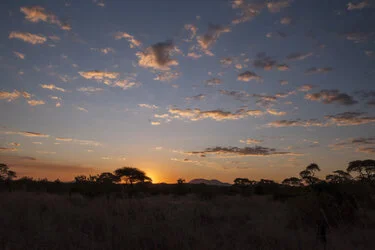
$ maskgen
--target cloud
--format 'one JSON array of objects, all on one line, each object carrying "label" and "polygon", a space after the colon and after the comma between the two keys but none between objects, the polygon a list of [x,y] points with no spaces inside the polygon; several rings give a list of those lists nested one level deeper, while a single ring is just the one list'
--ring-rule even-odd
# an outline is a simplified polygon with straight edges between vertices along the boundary
[{"label": "cloud", "polygon": [[146,104],[138,104],[139,107],[143,108],[154,109],[158,109],[158,106],[154,105]]},{"label": "cloud", "polygon": [[21,96],[21,92],[20,92],[16,90],[15,90],[12,92],[0,91],[0,100],[5,99],[9,101],[9,102],[13,101],[17,99]]},{"label": "cloud", "polygon": [[161,123],[158,121],[151,121],[151,125],[156,126],[160,125]]},{"label": "cloud", "polygon": [[278,1],[274,1],[267,3],[267,7],[268,9],[271,13],[275,13],[279,12],[283,9],[289,7],[293,0],[280,0]]},{"label": "cloud", "polygon": [[239,74],[237,78],[237,80],[241,81],[248,82],[252,80],[254,80],[258,81],[258,82],[262,80],[262,77],[259,76],[253,72],[249,71],[245,71],[245,72]]},{"label": "cloud", "polygon": [[281,71],[286,71],[290,69],[288,65],[286,64],[279,64],[277,67],[278,70]]},{"label": "cloud", "polygon": [[77,88],[77,91],[82,92],[91,93],[103,91],[103,89],[102,88],[90,87],[80,87],[82,88]]},{"label": "cloud", "polygon": [[102,81],[104,84],[109,85],[110,85],[111,82],[109,80],[118,78],[119,77],[119,73],[115,72],[110,72],[97,70],[93,70],[91,71],[82,71],[78,72],[83,78],[88,79],[93,79],[98,81]]},{"label": "cloud", "polygon": [[269,148],[260,146],[248,147],[241,148],[237,147],[223,147],[217,146],[219,147],[210,148],[206,148],[206,149],[202,151],[198,151],[186,152],[189,154],[195,155],[197,154],[202,155],[213,154],[221,156],[237,157],[246,156],[267,156],[288,155],[293,155],[293,153],[289,152],[277,151],[277,150],[273,148]]},{"label": "cloud", "polygon": [[0,147],[0,153],[5,152],[14,152],[19,150],[16,148],[10,148]]},{"label": "cloud", "polygon": [[312,85],[307,84],[300,86],[297,90],[301,92],[307,92],[311,90],[314,86]]},{"label": "cloud", "polygon": [[199,54],[194,52],[189,52],[187,55],[187,57],[194,58],[192,59],[197,59],[203,56]]},{"label": "cloud", "polygon": [[198,101],[203,100],[207,97],[203,94],[199,94],[191,97],[186,97],[185,100],[189,101],[193,100]]},{"label": "cloud", "polygon": [[33,34],[27,32],[23,32],[13,31],[9,34],[9,39],[19,39],[25,42],[33,44],[33,45],[38,44],[42,44],[46,42],[47,40],[46,36]]},{"label": "cloud", "polygon": [[314,54],[311,52],[307,52],[309,53],[292,53],[287,56],[287,59],[291,61],[295,61],[307,59],[307,58],[312,56]]},{"label": "cloud", "polygon": [[218,85],[222,84],[222,81],[220,79],[216,78],[212,78],[210,79],[205,81],[207,85],[212,86]]},{"label": "cloud", "polygon": [[107,54],[111,53],[115,53],[115,50],[112,48],[108,47],[106,48],[91,48],[92,51],[95,51],[100,52],[106,55]]},{"label": "cloud", "polygon": [[373,123],[375,122],[375,117],[371,116],[366,116],[366,113],[360,112],[343,112],[345,113],[341,113],[334,115],[329,115],[324,118],[328,119],[330,124],[338,126],[349,126],[366,124]]},{"label": "cloud", "polygon": [[63,92],[66,92],[66,90],[62,88],[58,87],[53,84],[41,84],[40,86],[44,89],[55,90]]},{"label": "cloud", "polygon": [[229,57],[225,57],[225,58],[220,59],[220,63],[223,65],[228,66],[232,64],[233,63],[233,59]]},{"label": "cloud", "polygon": [[71,138],[65,137],[56,137],[55,140],[61,142],[68,142],[81,145],[90,146],[95,146],[95,147],[103,145],[101,143],[96,141],[90,140],[83,140]]},{"label": "cloud", "polygon": [[71,30],[71,26],[65,23],[63,23],[59,20],[57,16],[51,13],[47,13],[45,9],[42,7],[38,6],[34,6],[32,7],[22,7],[21,6],[20,11],[25,14],[25,19],[31,22],[36,23],[40,21],[46,22],[52,24],[54,24],[58,26],[63,30]]},{"label": "cloud", "polygon": [[169,160],[173,161],[185,163],[188,163],[199,164],[199,161],[192,160],[187,158],[181,159],[176,158],[172,158]]},{"label": "cloud", "polygon": [[15,51],[13,52],[17,58],[21,59],[25,59],[25,54],[18,52]]},{"label": "cloud", "polygon": [[180,77],[181,74],[179,72],[163,71],[164,72],[159,72],[154,79],[155,80],[166,82],[169,82],[176,79]]},{"label": "cloud", "polygon": [[349,33],[344,33],[343,35],[347,40],[352,41],[355,43],[360,43],[368,41],[370,37],[374,35],[374,33],[360,32],[347,32]]},{"label": "cloud", "polygon": [[138,87],[142,85],[140,82],[136,82],[133,77],[129,77],[129,78],[117,81],[111,86],[115,87],[119,87],[123,89],[124,90],[126,90],[134,87]]},{"label": "cloud", "polygon": [[271,38],[276,37],[283,38],[287,37],[287,34],[283,32],[279,31],[275,31],[277,32],[270,32],[266,34],[267,39],[268,38]]},{"label": "cloud", "polygon": [[281,85],[287,85],[289,82],[286,80],[281,80],[279,81]]},{"label": "cloud", "polygon": [[249,138],[245,140],[241,140],[238,142],[249,144],[247,145],[254,144],[258,144],[264,141],[262,140],[260,140]]},{"label": "cloud", "polygon": [[146,68],[152,68],[156,70],[160,70],[165,71],[170,70],[170,66],[175,66],[179,64],[177,60],[172,59],[171,56],[174,53],[180,52],[178,48],[170,41],[163,42],[157,43],[149,47],[143,52],[137,52],[136,54],[139,60],[138,61],[139,66]]},{"label": "cloud", "polygon": [[196,36],[198,29],[195,25],[191,24],[185,24],[184,26],[185,30],[189,31],[190,34],[189,39],[190,41]]},{"label": "cloud", "polygon": [[227,33],[231,31],[232,30],[228,27],[217,25],[210,24],[206,33],[202,36],[198,36],[197,39],[198,44],[203,52],[208,55],[212,56],[213,54],[210,50],[211,47],[215,44],[218,39],[223,33]]},{"label": "cloud", "polygon": [[85,112],[87,112],[89,111],[85,108],[79,106],[78,105],[77,110]]},{"label": "cloud", "polygon": [[232,8],[234,9],[238,9],[241,11],[236,15],[239,16],[232,20],[232,23],[235,24],[243,23],[249,21],[250,21],[261,13],[262,9],[266,7],[266,6],[263,2],[253,3],[246,3],[245,0],[236,0],[232,1]]},{"label": "cloud", "polygon": [[360,96],[362,100],[366,100],[366,104],[371,106],[375,106],[375,91],[369,91],[363,90],[361,91],[357,91],[356,94]]},{"label": "cloud", "polygon": [[280,23],[284,25],[290,25],[292,22],[292,18],[290,17],[283,17],[282,19],[281,17]]},{"label": "cloud", "polygon": [[370,154],[375,154],[375,147],[359,147],[357,150],[357,152],[360,152]]},{"label": "cloud", "polygon": [[243,101],[247,101],[250,96],[247,92],[243,91],[232,91],[224,90],[220,90],[219,92],[224,95],[230,96],[236,99],[237,100]]},{"label": "cloud", "polygon": [[365,8],[367,8],[371,6],[368,0],[367,0],[360,2],[356,4],[354,3],[349,2],[347,5],[347,10],[351,11],[354,10],[361,10]]},{"label": "cloud", "polygon": [[338,90],[334,89],[332,90],[322,90],[319,92],[305,95],[305,99],[313,101],[319,101],[325,104],[329,104],[336,103],[343,105],[353,105],[359,102],[353,99],[353,97],[345,93],[342,93]]},{"label": "cloud", "polygon": [[282,111],[278,111],[273,109],[267,109],[267,113],[268,113],[275,116],[282,116],[286,115],[286,112]]},{"label": "cloud", "polygon": [[263,115],[263,112],[259,110],[254,110],[240,109],[233,113],[228,111],[216,110],[211,110],[203,111],[199,109],[185,109],[171,108],[167,111],[171,114],[174,115],[174,118],[181,119],[187,119],[192,121],[196,121],[206,119],[211,119],[216,121],[231,120],[236,120],[246,118],[250,116],[259,116]]},{"label": "cloud", "polygon": [[130,46],[130,48],[140,47],[142,44],[139,40],[135,39],[134,36],[131,35],[125,32],[117,32],[115,35],[115,39],[118,40],[123,39],[123,38],[127,40],[129,42]]},{"label": "cloud", "polygon": [[268,56],[264,53],[258,53],[256,57],[256,58],[253,63],[254,67],[259,68],[261,68],[265,70],[271,70],[277,64],[276,60],[272,59],[273,58]]},{"label": "cloud", "polygon": [[27,102],[30,106],[34,106],[43,105],[46,103],[42,100],[28,100]]},{"label": "cloud", "polygon": [[328,67],[320,68],[313,67],[308,69],[305,72],[305,74],[309,74],[322,73],[327,73],[333,70],[333,68],[332,67]]},{"label": "cloud", "polygon": [[27,137],[32,137],[36,138],[34,137],[41,138],[48,138],[49,136],[49,135],[41,133],[25,131],[19,131],[17,132],[13,131],[4,131],[6,132],[1,132],[5,134],[15,135],[19,135]]},{"label": "cloud", "polygon": [[356,138],[350,138],[346,140],[328,146],[334,150],[349,149],[356,148],[356,151],[359,152],[373,154],[375,153],[375,137],[360,137]]},{"label": "cloud", "polygon": [[326,126],[325,124],[320,121],[316,119],[312,119],[306,120],[296,119],[298,120],[280,120],[271,122],[266,125],[269,127],[278,127],[276,128],[283,127],[322,127]]}]

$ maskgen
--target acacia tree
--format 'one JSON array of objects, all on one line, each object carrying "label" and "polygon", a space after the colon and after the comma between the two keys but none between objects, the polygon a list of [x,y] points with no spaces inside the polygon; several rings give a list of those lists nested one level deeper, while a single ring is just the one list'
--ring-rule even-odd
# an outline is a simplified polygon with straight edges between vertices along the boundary
[{"label": "acacia tree", "polygon": [[366,160],[362,160],[364,161],[358,160],[350,162],[347,168],[347,172],[351,173],[352,172],[353,172],[359,175],[358,176],[357,178],[360,180],[367,180],[371,181],[375,180],[375,160],[368,159]]},{"label": "acacia tree", "polygon": [[126,184],[130,183],[131,184],[141,182],[141,183],[148,182],[152,182],[152,180],[151,178],[147,176],[145,172],[136,168],[130,167],[125,167],[117,169],[114,172],[115,175],[119,178],[118,181],[124,180]]},{"label": "acacia tree", "polygon": [[306,167],[306,169],[300,172],[300,176],[306,183],[310,185],[318,183],[320,181],[319,178],[315,177],[315,172],[320,171],[320,170],[319,166],[315,163],[312,163]]},{"label": "acacia tree", "polygon": [[176,183],[181,185],[185,183],[186,182],[185,179],[181,178],[180,178],[176,181],[178,182]]},{"label": "acacia tree", "polygon": [[333,183],[344,183],[348,182],[352,180],[352,176],[348,173],[342,170],[337,170],[332,172],[334,173],[326,176],[326,181]]},{"label": "acacia tree", "polygon": [[103,172],[105,173],[101,173],[97,178],[96,182],[103,184],[112,184],[116,182],[119,182],[119,177],[109,172]]},{"label": "acacia tree", "polygon": [[8,180],[12,180],[12,179],[17,177],[16,174],[16,172],[9,170],[9,168],[6,164],[0,163],[0,181]]},{"label": "acacia tree", "polygon": [[287,178],[282,181],[283,186],[284,185],[291,186],[301,186],[302,184],[302,180],[296,177],[289,177],[291,178]]}]

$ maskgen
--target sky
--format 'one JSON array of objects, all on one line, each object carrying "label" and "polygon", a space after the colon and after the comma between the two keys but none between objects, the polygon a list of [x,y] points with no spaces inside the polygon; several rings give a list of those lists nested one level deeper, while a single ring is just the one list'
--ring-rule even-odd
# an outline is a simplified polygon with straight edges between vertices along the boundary
[{"label": "sky", "polygon": [[237,176],[257,180],[262,178],[280,181],[287,177],[295,176],[313,161],[321,167],[323,176],[337,169],[346,169],[349,161],[373,158],[375,154],[375,29],[375,2],[371,0],[272,0],[196,1],[148,0],[126,1],[95,0],[21,1],[6,0],[1,2],[0,15],[0,141],[0,161],[10,166],[18,175],[69,181],[78,175],[112,171],[123,166],[130,166],[142,169],[156,182],[174,183],[179,177],[188,180],[196,178],[217,179],[231,183]]}]

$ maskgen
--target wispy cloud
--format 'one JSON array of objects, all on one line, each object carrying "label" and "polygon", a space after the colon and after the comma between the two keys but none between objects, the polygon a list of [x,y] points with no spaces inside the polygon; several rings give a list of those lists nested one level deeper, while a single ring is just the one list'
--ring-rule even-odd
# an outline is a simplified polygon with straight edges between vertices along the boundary
[{"label": "wispy cloud", "polygon": [[234,157],[255,156],[267,156],[288,155],[295,155],[294,153],[283,151],[279,151],[273,148],[264,147],[260,146],[248,147],[241,148],[237,147],[224,147],[216,146],[218,147],[210,148],[206,148],[205,150],[199,151],[195,151],[187,152],[188,154],[197,155],[203,155],[212,154],[224,157]]},{"label": "wispy cloud", "polygon": [[103,145],[101,143],[93,140],[85,140],[77,139],[66,137],[56,137],[55,140],[59,142],[72,143],[87,146],[95,146],[95,147]]},{"label": "wispy cloud", "polygon": [[62,88],[55,86],[57,85],[51,84],[41,84],[40,86],[44,89],[48,89],[53,91],[54,90],[60,91],[62,92],[66,92],[66,90]]},{"label": "wispy cloud", "polygon": [[321,68],[314,67],[307,69],[305,72],[305,74],[310,74],[323,73],[327,73],[332,71],[334,69],[331,67],[325,67]]},{"label": "wispy cloud", "polygon": [[205,81],[206,84],[210,86],[213,86],[222,84],[222,81],[220,79],[216,78],[212,78],[210,79]]},{"label": "wispy cloud", "polygon": [[46,103],[42,100],[28,100],[27,103],[31,106],[36,106],[43,105]]},{"label": "wispy cloud", "polygon": [[25,14],[25,19],[31,22],[35,23],[40,22],[40,21],[45,22],[59,26],[62,30],[71,30],[71,26],[69,24],[61,22],[56,15],[47,12],[44,7],[38,6],[33,6],[31,7],[22,7],[21,6],[20,11]]},{"label": "wispy cloud", "polygon": [[105,48],[91,48],[92,51],[100,52],[106,55],[107,54],[111,53],[115,53],[115,50],[113,48],[107,47]]},{"label": "wispy cloud", "polygon": [[38,44],[42,44],[46,42],[47,40],[46,36],[33,34],[26,32],[12,31],[9,35],[9,39],[18,39],[23,41],[34,45]]},{"label": "wispy cloud", "polygon": [[291,61],[295,61],[302,60],[306,59],[312,56],[314,54],[311,52],[307,52],[309,53],[292,53],[287,56],[287,59]]},{"label": "wispy cloud", "polygon": [[371,6],[369,0],[366,0],[361,2],[355,3],[349,2],[347,5],[347,10],[351,11],[354,10],[361,10],[365,8],[367,8]]},{"label": "wispy cloud", "polygon": [[77,110],[85,112],[89,112],[88,111],[86,108],[78,106],[77,109]]},{"label": "wispy cloud", "polygon": [[12,53],[14,53],[16,57],[23,60],[24,58],[25,60],[25,54],[15,51]]},{"label": "wispy cloud", "polygon": [[0,153],[3,152],[11,152],[18,151],[18,149],[16,148],[10,148],[0,147]]},{"label": "wispy cloud", "polygon": [[239,142],[244,143],[249,145],[252,144],[258,144],[264,141],[262,140],[260,140],[249,138],[245,140],[239,140]]},{"label": "wispy cloud", "polygon": [[135,39],[134,36],[131,35],[125,32],[117,32],[115,35],[115,39],[118,40],[122,39],[126,39],[129,43],[130,48],[140,47],[142,44],[139,40]]},{"label": "wispy cloud", "polygon": [[272,1],[267,3],[267,7],[268,9],[271,13],[275,13],[279,12],[283,9],[289,7],[293,1],[294,0],[281,0],[277,1]]},{"label": "wispy cloud", "polygon": [[240,109],[235,112],[226,111],[220,110],[209,110],[205,111],[198,109],[184,109],[172,108],[167,111],[175,117],[175,118],[184,119],[195,121],[206,119],[211,119],[217,121],[232,120],[236,120],[245,118],[253,116],[259,116],[263,115],[263,112],[259,110]]},{"label": "wispy cloud", "polygon": [[335,115],[331,115],[325,116],[326,120],[327,118],[331,124],[339,126],[349,126],[366,124],[373,123],[375,122],[375,117],[373,116],[367,116],[367,114],[363,112],[343,112],[345,113],[340,113]]},{"label": "wispy cloud", "polygon": [[146,104],[138,104],[139,107],[143,108],[154,109],[158,109],[158,106],[154,105]]},{"label": "wispy cloud", "polygon": [[27,137],[34,137],[43,138],[47,138],[50,136],[47,134],[39,133],[35,132],[23,131],[6,131],[1,133],[12,135],[19,135]]},{"label": "wispy cloud", "polygon": [[104,90],[102,88],[92,87],[79,87],[81,88],[77,88],[77,91],[81,92],[90,93],[99,92]]}]

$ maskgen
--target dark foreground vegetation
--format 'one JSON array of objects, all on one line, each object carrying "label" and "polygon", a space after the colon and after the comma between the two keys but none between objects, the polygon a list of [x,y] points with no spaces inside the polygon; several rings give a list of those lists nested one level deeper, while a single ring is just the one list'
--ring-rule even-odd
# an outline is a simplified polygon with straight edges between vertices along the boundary
[{"label": "dark foreground vegetation", "polygon": [[180,178],[176,184],[153,184],[145,173],[135,168],[123,168],[96,176],[79,176],[71,183],[25,178],[15,179],[17,175],[4,164],[0,164],[0,249],[183,249],[375,249],[375,160],[351,161],[345,171],[339,170],[327,176],[325,181],[318,179],[315,173],[321,170],[317,164],[311,164],[296,177],[286,178],[281,185],[271,180],[252,181],[246,178],[237,178],[232,186],[212,186],[201,184],[189,184]]}]

